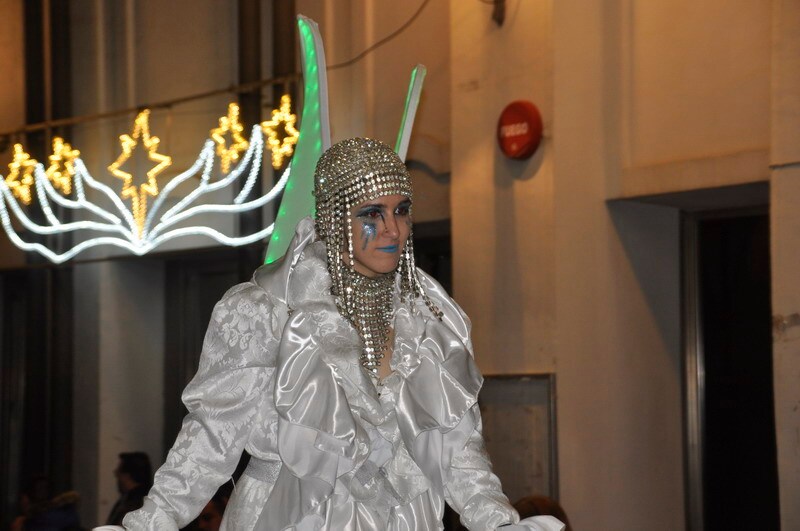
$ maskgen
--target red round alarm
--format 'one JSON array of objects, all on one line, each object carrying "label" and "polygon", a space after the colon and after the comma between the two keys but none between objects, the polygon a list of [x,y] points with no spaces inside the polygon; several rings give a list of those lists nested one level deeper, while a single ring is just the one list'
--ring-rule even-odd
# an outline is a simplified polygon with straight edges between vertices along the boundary
[{"label": "red round alarm", "polygon": [[500,115],[497,126],[497,138],[500,149],[508,157],[514,159],[526,159],[532,156],[536,151],[541,142],[543,129],[542,119],[538,109],[531,101],[518,100],[507,105]]}]

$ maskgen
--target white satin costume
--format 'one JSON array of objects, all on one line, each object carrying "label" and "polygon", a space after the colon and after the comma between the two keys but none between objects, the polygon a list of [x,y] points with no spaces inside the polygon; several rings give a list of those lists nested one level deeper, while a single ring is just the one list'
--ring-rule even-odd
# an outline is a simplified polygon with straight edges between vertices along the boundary
[{"label": "white satin costume", "polygon": [[[324,243],[317,240],[311,218],[302,219],[284,260],[258,269],[252,281],[231,288],[215,307],[205,339],[199,370],[182,395],[189,412],[164,465],[158,471],[143,508],[126,516],[124,526],[130,530],[176,530],[195,518],[219,486],[229,480],[244,449],[253,456],[225,511],[223,530],[439,530],[445,501],[461,514],[462,521],[469,529],[488,530],[519,520],[503,493],[483,447],[480,416],[476,402],[482,379],[472,359],[469,320],[438,283],[420,271],[420,281],[444,315],[442,322],[435,318],[420,299],[403,303],[396,294],[394,305],[395,346],[391,362],[392,374],[377,388],[358,362],[362,344],[355,329],[339,314],[331,292]],[[526,520],[526,529],[558,531],[561,523],[549,516]]]}]

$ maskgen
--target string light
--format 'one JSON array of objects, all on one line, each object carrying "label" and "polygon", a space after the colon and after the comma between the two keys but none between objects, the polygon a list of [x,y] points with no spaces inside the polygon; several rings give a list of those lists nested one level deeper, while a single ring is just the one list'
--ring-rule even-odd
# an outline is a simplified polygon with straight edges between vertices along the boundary
[{"label": "string light", "polygon": [[[267,137],[267,143],[272,153],[272,165],[274,169],[280,168],[283,164],[285,158],[291,157],[299,137],[299,133],[295,126],[297,118],[295,114],[291,113],[291,100],[290,95],[286,94],[281,97],[281,101],[279,109],[272,110],[272,119],[261,123],[261,125]],[[283,138],[280,138],[279,131],[282,124],[283,128]]]},{"label": "string light", "polygon": [[[159,235],[164,229],[197,213],[204,212],[242,212],[250,209],[239,205],[249,194],[260,172],[263,149],[263,139],[256,125],[252,134],[250,145],[240,164],[225,178],[212,183],[206,178],[202,179],[199,185],[191,192],[174,206],[161,216],[159,224],[146,234],[147,238],[152,239]],[[240,193],[234,200],[234,205],[220,205],[216,204],[204,205],[186,210],[186,207],[196,202],[203,195],[229,187],[239,178],[249,165],[250,171]],[[281,179],[267,195],[271,201],[285,187],[285,180]]]},{"label": "string light", "polygon": [[168,217],[163,217],[161,223],[148,234],[148,238],[155,238],[165,229],[180,222],[184,221],[192,216],[203,213],[240,213],[258,208],[263,206],[275,199],[284,189],[290,175],[290,168],[286,168],[282,176],[270,192],[257,199],[244,203],[237,203],[225,205],[219,204],[209,204],[199,205],[174,214]]},{"label": "string light", "polygon": [[255,179],[260,171],[261,151],[263,144],[260,133],[256,125],[253,130],[254,135],[251,144],[241,162],[227,177],[214,182],[210,182],[210,176],[204,175],[199,185],[164,214],[161,217],[162,220],[167,219],[181,211],[202,196],[209,193],[226,188],[238,179],[246,168],[250,165],[250,162],[257,153],[257,162],[252,165],[250,174],[243,187],[244,190],[253,185],[248,186],[250,179]]},{"label": "string light", "polygon": [[[130,235],[130,230],[125,228],[120,218],[93,203],[87,201],[83,187],[83,180],[77,176],[74,182],[77,200],[73,201],[56,192],[52,184],[46,176],[41,174],[44,172],[42,165],[38,165],[35,171],[35,180],[38,196],[42,205],[42,209],[46,216],[53,226],[63,226],[57,218],[53,215],[49,205],[49,198],[63,207],[78,210],[83,208],[104,219],[112,226],[118,227],[126,235]],[[77,158],[75,162],[81,162]],[[112,194],[114,198],[118,198]]]},{"label": "string light", "polygon": [[130,209],[128,209],[118,195],[108,186],[103,183],[99,182],[92,178],[81,159],[75,160],[76,172],[75,185],[76,189],[81,188],[84,182],[90,187],[104,195],[111,201],[121,215],[123,219],[132,230],[136,227],[136,223]]},{"label": "string light", "polygon": [[207,140],[196,161],[188,170],[170,180],[164,187],[162,191],[153,203],[152,207],[149,211],[145,222],[145,226],[143,232],[144,236],[148,233],[157,213],[164,202],[168,198],[172,191],[185,181],[196,176],[201,167],[203,172],[200,178],[200,184],[207,182],[209,181],[214,159],[214,143],[211,139]]},{"label": "string light", "polygon": [[46,169],[46,174],[50,181],[65,195],[70,195],[72,191],[72,178],[75,173],[73,161],[80,156],[80,151],[74,149],[60,137],[55,137],[53,140],[53,154],[49,156],[50,166]]},{"label": "string light", "polygon": [[32,198],[31,191],[31,187],[34,183],[33,172],[37,162],[35,159],[31,158],[29,154],[25,152],[22,145],[18,143],[13,146],[14,153],[12,162],[8,165],[10,172],[4,181],[15,197],[19,198],[25,205],[30,205]]},{"label": "string light", "polygon": [[[156,176],[173,163],[171,157],[157,153],[160,142],[158,137],[150,135],[149,120],[150,110],[143,110],[136,118],[133,131],[130,135],[124,134],[120,136],[120,141],[122,152],[114,163],[109,166],[110,173],[123,180],[123,188],[120,194],[121,197],[131,199],[133,215],[139,236],[143,232],[147,209],[147,196],[156,197],[159,193]],[[147,181],[137,188],[132,184],[133,178],[132,174],[120,170],[121,166],[130,158],[140,139],[147,150],[149,159],[158,164],[147,172]]]},{"label": "string light", "polygon": [[[247,202],[261,169],[264,142],[262,132],[258,124],[254,129],[248,148],[239,165],[223,179],[211,182],[215,142],[210,139],[206,142],[194,164],[186,171],[170,180],[157,197],[147,215],[145,229],[140,231],[132,212],[111,188],[93,178],[80,158],[72,159],[74,173],[72,182],[75,199],[68,199],[57,192],[43,165],[39,164],[33,168],[30,186],[35,186],[40,205],[48,224],[35,223],[25,212],[7,181],[0,177],[0,222],[12,242],[23,250],[38,253],[55,263],[61,263],[92,247],[108,245],[121,248],[140,256],[173,239],[191,236],[205,236],[223,245],[236,246],[246,245],[268,238],[274,230],[274,223],[251,234],[230,237],[211,227],[199,225],[174,228],[179,223],[186,222],[195,215],[213,213],[234,215],[261,207],[279,197],[289,180],[290,172],[288,167],[271,191]],[[53,235],[84,230],[107,233],[81,242],[59,254],[43,244],[25,241],[16,231],[11,220],[12,214],[26,230],[36,234]],[[202,172],[199,183],[195,189],[160,217],[156,214],[168,195],[182,183]],[[89,220],[61,223],[50,207],[51,200],[63,207],[95,215],[103,221]],[[233,188],[240,179],[244,179],[240,191],[231,204],[212,203],[196,205],[196,201],[204,195]],[[119,217],[86,199],[85,186],[91,188],[109,200],[119,213]],[[144,122],[138,137],[144,144]],[[151,231],[147,228],[152,224],[156,225]]]},{"label": "string light", "polygon": [[[234,103],[229,103],[227,115],[219,118],[219,127],[211,130],[211,137],[216,143],[216,151],[217,155],[220,159],[220,166],[223,173],[228,174],[232,164],[238,160],[241,153],[245,151],[248,147],[248,142],[242,135],[244,128],[240,120],[240,109],[238,104]],[[230,134],[231,140],[230,147],[226,144],[225,134]]]}]

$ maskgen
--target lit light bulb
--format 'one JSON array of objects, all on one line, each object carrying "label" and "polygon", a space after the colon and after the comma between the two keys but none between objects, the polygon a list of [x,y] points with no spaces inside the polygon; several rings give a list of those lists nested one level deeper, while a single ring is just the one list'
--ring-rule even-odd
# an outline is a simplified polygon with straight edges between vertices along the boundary
[{"label": "lit light bulb", "polygon": [[[261,126],[267,138],[267,143],[272,153],[272,165],[274,169],[280,168],[283,164],[285,158],[291,157],[299,137],[299,132],[295,126],[297,119],[296,115],[291,113],[291,100],[290,95],[286,94],[281,97],[281,103],[279,108],[272,110],[272,116],[271,120],[262,122]],[[284,135],[282,139],[279,135],[279,127],[283,124]]]},{"label": "lit light bulb", "polygon": [[31,158],[29,154],[25,152],[22,145],[18,143],[13,146],[14,153],[12,162],[8,166],[10,171],[5,179],[5,183],[14,195],[26,205],[30,205],[32,198],[31,187],[34,183],[33,172],[37,162],[35,159]]},{"label": "lit light bulb", "polygon": [[[229,103],[227,115],[219,118],[219,127],[215,128],[210,131],[211,138],[216,142],[216,154],[220,159],[220,166],[223,173],[226,174],[230,172],[231,165],[239,159],[241,153],[245,151],[248,147],[248,142],[241,134],[244,128],[240,120],[240,109],[238,104],[234,103]],[[231,140],[231,144],[227,145],[225,134],[230,134]]]},{"label": "lit light bulb", "polygon": [[[120,135],[120,142],[122,151],[117,160],[108,167],[109,171],[115,176],[123,180],[123,186],[120,196],[131,200],[133,216],[140,236],[143,230],[147,212],[147,196],[157,197],[159,192],[156,176],[173,163],[171,157],[157,152],[160,142],[158,137],[150,135],[149,120],[150,111],[146,109],[139,113],[135,121],[132,133]],[[140,140],[148,152],[148,158],[157,164],[147,172],[147,181],[138,187],[134,186],[132,174],[123,171],[119,168],[131,157]]]}]

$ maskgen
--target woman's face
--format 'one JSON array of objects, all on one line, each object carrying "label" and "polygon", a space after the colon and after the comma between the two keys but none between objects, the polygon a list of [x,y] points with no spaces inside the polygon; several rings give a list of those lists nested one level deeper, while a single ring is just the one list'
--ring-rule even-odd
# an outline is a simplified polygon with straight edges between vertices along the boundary
[{"label": "woman's face", "polygon": [[350,212],[352,222],[354,270],[368,277],[373,277],[394,271],[397,267],[402,253],[411,231],[411,201],[407,196],[395,194],[380,197],[359,204],[352,208]]}]

